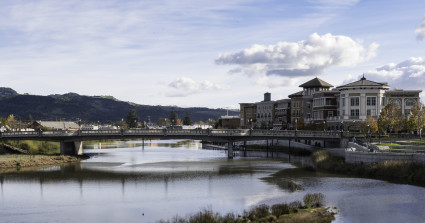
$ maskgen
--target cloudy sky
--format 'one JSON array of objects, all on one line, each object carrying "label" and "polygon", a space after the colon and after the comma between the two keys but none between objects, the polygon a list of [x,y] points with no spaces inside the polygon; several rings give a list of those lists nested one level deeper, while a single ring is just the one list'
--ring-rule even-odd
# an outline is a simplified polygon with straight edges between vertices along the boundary
[{"label": "cloudy sky", "polygon": [[364,73],[369,80],[388,82],[393,88],[425,90],[425,1],[411,0],[375,0],[371,1],[349,0],[254,0],[221,0],[209,1],[178,0],[69,0],[65,1],[49,0],[0,0],[0,86],[13,88],[20,93],[43,95],[73,92],[85,95],[111,95],[121,100],[150,105],[175,105],[184,107],[237,108],[239,102],[254,102],[263,100],[263,92],[271,92],[273,100],[282,99],[300,90],[299,85],[317,76],[335,86],[356,80]]}]

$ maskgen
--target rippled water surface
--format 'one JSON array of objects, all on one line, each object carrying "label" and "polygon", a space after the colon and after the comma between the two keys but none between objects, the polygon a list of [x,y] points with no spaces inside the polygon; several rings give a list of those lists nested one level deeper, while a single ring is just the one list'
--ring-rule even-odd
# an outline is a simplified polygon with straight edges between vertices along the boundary
[{"label": "rippled water surface", "polygon": [[[284,160],[251,158],[236,158],[229,161],[223,151],[200,150],[201,144],[196,141],[170,140],[147,141],[143,147],[141,141],[119,141],[108,143],[87,144],[84,152],[92,157],[74,166],[55,167],[33,171],[25,171],[0,175],[0,222],[155,222],[161,219],[169,219],[177,214],[181,216],[209,207],[223,214],[229,212],[241,213],[243,210],[262,203],[270,204],[300,200],[306,193],[320,192],[325,194],[327,205],[339,207],[336,222],[425,222],[425,188],[407,185],[392,184],[383,181],[355,178],[348,178],[332,175],[317,174],[296,169]],[[291,191],[287,186],[288,182],[295,183],[303,187],[302,191]]]}]

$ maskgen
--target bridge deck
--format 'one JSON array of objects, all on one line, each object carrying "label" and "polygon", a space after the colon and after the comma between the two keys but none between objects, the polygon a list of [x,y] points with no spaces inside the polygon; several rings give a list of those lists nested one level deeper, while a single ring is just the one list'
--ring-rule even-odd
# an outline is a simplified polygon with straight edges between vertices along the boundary
[{"label": "bridge deck", "polygon": [[283,131],[261,130],[238,129],[234,130],[209,129],[203,130],[187,130],[165,129],[140,129],[136,130],[89,130],[67,131],[31,131],[9,132],[4,132],[0,133],[0,139],[14,139],[18,140],[22,139],[49,140],[63,140],[75,138],[79,138],[81,140],[87,140],[109,138],[153,138],[157,137],[162,138],[171,138],[175,137],[180,138],[196,139],[203,138],[231,139],[236,140],[240,139],[247,140],[259,138],[280,138],[284,139],[303,138],[328,139],[340,139],[342,135],[340,131]]}]

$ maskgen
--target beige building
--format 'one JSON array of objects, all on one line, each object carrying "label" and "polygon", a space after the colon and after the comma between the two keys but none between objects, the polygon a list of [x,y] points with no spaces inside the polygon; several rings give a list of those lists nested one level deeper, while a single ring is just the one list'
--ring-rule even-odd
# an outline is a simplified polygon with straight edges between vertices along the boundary
[{"label": "beige building", "polygon": [[252,128],[254,123],[256,122],[256,113],[257,107],[255,103],[240,103],[240,127],[243,128]]}]

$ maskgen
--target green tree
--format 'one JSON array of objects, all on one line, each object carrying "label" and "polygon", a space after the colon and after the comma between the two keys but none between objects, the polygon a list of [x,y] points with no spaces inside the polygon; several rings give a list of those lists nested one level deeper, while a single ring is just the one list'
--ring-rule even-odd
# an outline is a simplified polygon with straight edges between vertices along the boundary
[{"label": "green tree", "polygon": [[171,125],[177,125],[178,119],[179,121],[179,118],[176,112],[172,111],[170,113],[170,119]]},{"label": "green tree", "polygon": [[191,125],[192,123],[190,116],[188,112],[187,113],[186,111],[185,116],[183,120],[183,125]]},{"label": "green tree", "polygon": [[402,129],[404,124],[403,119],[401,108],[396,104],[392,102],[390,102],[382,109],[378,119],[378,122],[379,130],[383,132],[389,131],[390,132],[394,131],[398,131]]},{"label": "green tree", "polygon": [[165,118],[159,118],[157,121],[157,125],[160,126],[168,126],[170,125],[169,120],[168,120]]},{"label": "green tree", "polygon": [[374,133],[378,131],[378,124],[373,117],[369,116],[366,120],[363,120],[360,124],[360,128],[363,133],[369,133],[369,129],[370,131],[370,133]]},{"label": "green tree", "polygon": [[411,112],[406,122],[406,126],[409,131],[412,131],[417,130],[418,134],[420,134],[420,137],[422,131],[425,127],[425,109],[424,105],[419,102],[415,104],[411,110]]},{"label": "green tree", "polygon": [[28,122],[31,123],[33,122],[33,118],[31,114],[29,114],[28,117]]},{"label": "green tree", "polygon": [[122,129],[126,129],[127,127],[127,125],[125,121],[123,120],[125,119],[121,119],[120,121],[115,123],[115,125],[121,128]]},{"label": "green tree", "polygon": [[139,118],[135,109],[130,109],[129,113],[128,113],[126,122],[129,128],[135,128],[137,127],[137,123],[139,120]]},{"label": "green tree", "polygon": [[18,125],[18,123],[15,119],[14,115],[13,114],[9,115],[9,116],[6,121],[8,126],[13,130],[17,129]]}]

